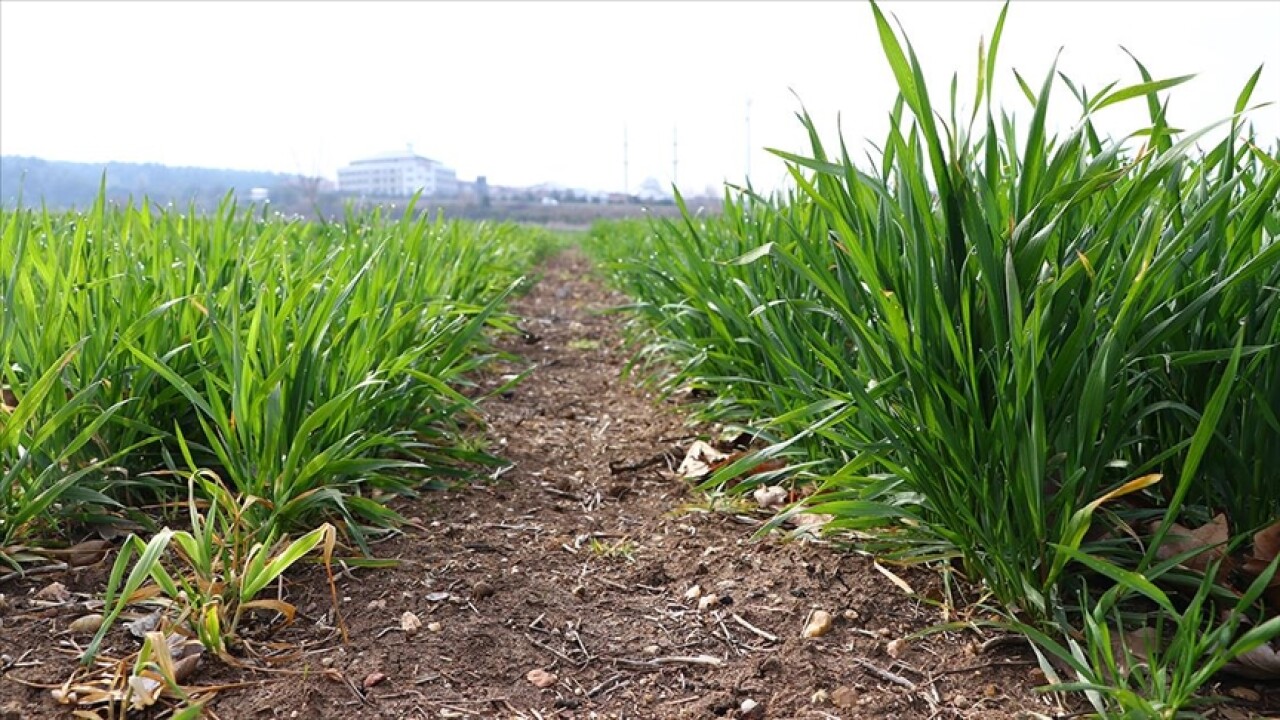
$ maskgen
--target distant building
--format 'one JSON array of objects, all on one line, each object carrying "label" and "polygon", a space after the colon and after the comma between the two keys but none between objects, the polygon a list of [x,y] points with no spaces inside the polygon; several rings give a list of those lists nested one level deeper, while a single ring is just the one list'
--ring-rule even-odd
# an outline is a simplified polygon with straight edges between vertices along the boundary
[{"label": "distant building", "polygon": [[339,192],[371,196],[408,197],[421,190],[424,196],[452,197],[458,194],[459,186],[455,171],[439,162],[414,154],[411,148],[404,151],[390,152],[370,158],[357,160],[337,171]]}]

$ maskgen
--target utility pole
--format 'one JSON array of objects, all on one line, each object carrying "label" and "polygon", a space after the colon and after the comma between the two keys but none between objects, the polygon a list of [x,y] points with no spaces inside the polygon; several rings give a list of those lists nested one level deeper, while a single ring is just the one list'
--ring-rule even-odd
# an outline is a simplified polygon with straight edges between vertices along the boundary
[{"label": "utility pole", "polygon": [[677,128],[673,125],[673,138],[672,147],[673,151],[672,162],[672,184],[677,185],[678,152],[677,139]]}]

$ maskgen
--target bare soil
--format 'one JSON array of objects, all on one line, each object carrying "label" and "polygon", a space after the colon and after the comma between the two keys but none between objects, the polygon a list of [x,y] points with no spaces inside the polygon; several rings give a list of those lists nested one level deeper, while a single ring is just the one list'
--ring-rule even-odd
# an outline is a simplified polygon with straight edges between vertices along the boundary
[{"label": "bare soil", "polygon": [[[972,632],[936,634],[906,643],[893,642],[944,620],[938,606],[921,598],[940,597],[940,581],[933,570],[890,568],[916,592],[910,597],[866,557],[821,543],[750,539],[765,514],[743,510],[710,512],[711,503],[670,472],[700,429],[686,425],[677,408],[619,378],[625,359],[618,317],[601,312],[625,299],[603,289],[584,258],[572,251],[548,260],[543,280],[513,305],[530,334],[502,341],[522,362],[494,369],[484,381],[494,388],[506,374],[536,368],[524,383],[484,405],[491,450],[513,464],[496,478],[426,495],[398,508],[413,521],[402,534],[375,547],[379,557],[400,560],[394,568],[349,568],[337,578],[341,610],[350,637],[346,643],[333,627],[326,575],[316,566],[291,575],[283,597],[301,609],[296,622],[270,637],[288,651],[271,673],[206,661],[192,685],[232,684],[208,705],[209,718],[998,718],[1063,714],[1057,698],[1033,691],[1044,680],[1025,644],[996,642]],[[0,648],[6,663],[0,686],[0,719],[70,717],[70,708],[54,703],[49,690],[74,671],[76,647],[66,625],[102,592],[108,559],[89,568],[10,580],[1,587],[7,608],[0,609]],[[30,594],[53,581],[63,582],[74,598],[62,608],[38,608]],[[818,638],[801,637],[807,622],[820,609],[834,617],[832,630]],[[137,649],[136,639],[113,631],[106,652],[124,655]],[[423,623],[415,634],[400,629],[406,611]],[[547,687],[537,687],[529,676],[543,670]]]}]

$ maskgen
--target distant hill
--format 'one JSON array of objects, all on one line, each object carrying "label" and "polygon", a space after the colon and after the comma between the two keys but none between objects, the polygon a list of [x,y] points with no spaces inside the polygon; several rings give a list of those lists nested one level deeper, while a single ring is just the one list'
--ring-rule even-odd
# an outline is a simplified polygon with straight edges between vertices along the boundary
[{"label": "distant hill", "polygon": [[139,200],[145,195],[155,202],[185,205],[194,200],[198,208],[211,209],[233,188],[237,197],[247,199],[252,188],[259,187],[275,190],[295,181],[298,176],[279,173],[166,166],[152,163],[144,164],[112,162],[104,163],[84,163],[53,161],[21,156],[0,156],[0,204],[7,208],[16,207],[20,195],[25,206],[39,206],[42,202],[52,209],[81,208],[90,206],[97,195],[103,171],[106,170],[107,198],[122,201],[131,196]]}]

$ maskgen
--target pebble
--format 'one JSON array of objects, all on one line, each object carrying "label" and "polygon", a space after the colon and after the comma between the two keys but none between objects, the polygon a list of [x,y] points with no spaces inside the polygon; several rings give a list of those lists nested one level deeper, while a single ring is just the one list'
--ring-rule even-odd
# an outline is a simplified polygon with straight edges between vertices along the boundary
[{"label": "pebble", "polygon": [[439,622],[434,622],[434,621],[427,624],[428,631],[433,632],[440,632],[442,629],[442,624]]},{"label": "pebble", "polygon": [[904,638],[899,638],[889,642],[886,647],[886,651],[889,656],[894,659],[900,659],[908,653],[909,649],[909,644]]},{"label": "pebble", "polygon": [[999,690],[995,684],[986,684],[983,689],[983,694],[988,698],[994,698],[999,694]]},{"label": "pebble", "polygon": [[817,610],[812,615],[802,633],[803,638],[816,638],[825,635],[831,630],[832,624],[832,617],[828,612],[821,610]]},{"label": "pebble", "polygon": [[701,596],[702,592],[700,585],[695,584],[686,590],[683,597],[687,600],[693,600],[698,598]]},{"label": "pebble", "polygon": [[660,649],[658,645],[649,645],[643,648],[644,654],[652,656],[656,656]]},{"label": "pebble", "polygon": [[483,599],[492,596],[495,591],[494,587],[490,584],[482,580],[478,582],[472,587],[471,594],[474,599]]},{"label": "pebble", "polygon": [[856,706],[860,697],[860,693],[854,688],[847,686],[841,686],[832,692],[830,697],[833,704],[837,707],[844,709],[848,709]]},{"label": "pebble", "polygon": [[375,671],[366,676],[362,684],[363,688],[367,690],[381,683],[386,680],[387,676],[383,673]]},{"label": "pebble", "polygon": [[719,605],[719,597],[714,594],[709,594],[700,598],[698,604],[698,611],[704,611],[713,608]]},{"label": "pebble", "polygon": [[548,688],[554,685],[558,682],[558,677],[553,673],[537,668],[529,672],[526,677],[529,682],[535,686],[543,689]]},{"label": "pebble", "polygon": [[416,614],[406,611],[400,616],[400,627],[406,634],[412,636],[422,627],[421,621]]},{"label": "pebble", "polygon": [[1236,686],[1227,691],[1228,695],[1238,700],[1251,703],[1256,703],[1261,702],[1261,695],[1256,691],[1248,687],[1240,686]]},{"label": "pebble", "polygon": [[745,720],[759,720],[764,717],[765,706],[761,703],[749,698],[743,700],[740,706],[740,712],[739,717]]},{"label": "pebble", "polygon": [[90,614],[81,617],[73,621],[68,625],[68,629],[74,633],[88,634],[97,632],[100,628],[104,620],[103,614]]},{"label": "pebble", "polygon": [[387,603],[385,599],[376,599],[369,602],[365,608],[369,611],[376,611],[385,610],[387,606]]}]

